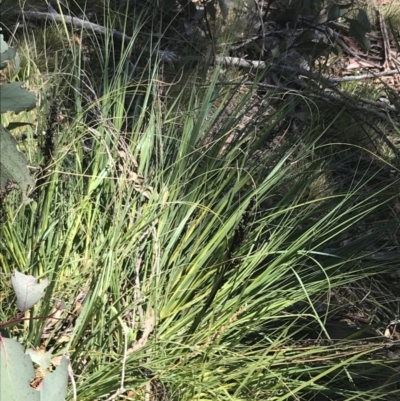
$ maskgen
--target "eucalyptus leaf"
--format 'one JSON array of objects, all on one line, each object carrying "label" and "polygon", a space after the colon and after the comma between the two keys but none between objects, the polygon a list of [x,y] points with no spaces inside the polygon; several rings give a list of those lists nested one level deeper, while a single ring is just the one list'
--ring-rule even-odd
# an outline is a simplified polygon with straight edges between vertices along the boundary
[{"label": "eucalyptus leaf", "polygon": [[11,83],[7,83],[0,86],[0,113],[4,113],[8,111],[14,112],[17,114],[22,111],[27,111],[31,110],[36,107],[36,103],[35,94],[26,90],[27,89],[22,88],[22,83],[18,82],[13,82]]},{"label": "eucalyptus leaf", "polygon": [[205,9],[207,13],[210,17],[212,21],[214,21],[216,20],[216,16],[217,12],[215,5],[211,2],[210,2],[206,5]]},{"label": "eucalyptus leaf", "polygon": [[330,21],[335,20],[345,15],[350,5],[346,4],[344,5],[333,3],[335,4],[331,4],[328,8],[327,14],[329,22]]},{"label": "eucalyptus leaf", "polygon": [[218,2],[221,12],[224,22],[227,18],[228,16],[229,9],[227,5],[226,0],[218,0]]},{"label": "eucalyptus leaf", "polygon": [[16,294],[17,298],[17,306],[20,311],[25,311],[29,309],[44,296],[44,292],[45,288],[49,285],[49,280],[46,278],[42,280],[42,282],[38,283],[36,278],[30,275],[26,275],[17,271],[16,270],[11,279],[13,288]]},{"label": "eucalyptus leaf", "polygon": [[30,386],[30,382],[34,379],[35,375],[34,369],[30,357],[24,353],[24,350],[22,345],[9,338],[1,338],[0,349],[0,400],[21,401],[40,401],[40,393],[38,392]]},{"label": "eucalyptus leaf", "polygon": [[349,31],[350,35],[354,37],[358,42],[361,46],[363,50],[367,52],[370,48],[371,47],[371,43],[369,39],[366,36],[367,31],[364,25],[363,25],[357,20],[352,20],[354,19],[350,20],[350,27]]},{"label": "eucalyptus leaf", "polygon": [[358,13],[357,20],[366,30],[368,32],[370,32],[371,28],[371,25],[367,14],[365,10],[361,9],[360,9]]},{"label": "eucalyptus leaf", "polygon": [[29,192],[34,187],[35,183],[27,168],[27,160],[24,154],[18,150],[17,143],[14,137],[0,124],[0,193],[6,190],[7,186],[11,183],[16,183],[22,191],[23,199],[24,203],[28,203],[30,200],[28,197]]},{"label": "eucalyptus leaf", "polygon": [[33,362],[40,366],[40,367],[42,371],[46,371],[50,366],[51,362],[51,353],[50,351],[44,352],[41,350],[28,349],[26,352],[30,357],[32,361]]},{"label": "eucalyptus leaf", "polygon": [[60,365],[55,369],[55,371],[46,375],[43,380],[43,385],[41,389],[41,401],[64,401],[67,395],[68,377],[68,359],[63,355]]},{"label": "eucalyptus leaf", "polygon": [[17,53],[15,49],[8,46],[7,42],[4,41],[4,37],[1,33],[0,36],[0,69],[3,69],[7,67],[8,61],[9,61],[15,58]]},{"label": "eucalyptus leaf", "polygon": [[[64,355],[61,359],[61,362],[54,372],[46,374],[41,384],[35,389],[30,384],[35,377],[35,371],[32,362],[31,357],[25,353],[22,345],[12,339],[0,337],[0,399],[6,401],[64,401],[67,395],[68,373],[68,360]],[[43,364],[49,366],[44,361]]]}]

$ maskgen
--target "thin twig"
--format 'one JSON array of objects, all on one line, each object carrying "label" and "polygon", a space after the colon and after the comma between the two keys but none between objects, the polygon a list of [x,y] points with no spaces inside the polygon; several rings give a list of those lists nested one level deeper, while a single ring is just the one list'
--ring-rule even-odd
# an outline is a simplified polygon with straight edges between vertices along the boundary
[{"label": "thin twig", "polygon": [[384,61],[383,65],[384,65],[386,69],[390,64],[391,59],[390,50],[390,43],[385,20],[384,16],[378,11],[379,19],[381,30],[383,41],[384,57]]},{"label": "thin twig", "polygon": [[[147,382],[145,388],[145,401],[150,401],[151,399],[151,395],[152,391],[151,390],[152,386],[152,382],[151,380]],[[146,360],[149,365],[150,359],[149,355],[146,359]]]},{"label": "thin twig", "polygon": [[65,355],[68,360],[68,374],[71,381],[73,392],[73,401],[77,401],[77,390],[73,372],[72,367],[70,361],[69,354],[67,354]]},{"label": "thin twig", "polygon": [[[135,272],[136,277],[135,278],[135,288],[134,292],[135,296],[135,300],[138,306],[138,310],[140,323],[142,326],[144,323],[144,314],[142,304],[143,300],[141,295],[140,286],[140,267],[142,262],[142,258],[139,256],[136,261]],[[141,243],[141,241],[138,242]]]},{"label": "thin twig", "polygon": [[371,71],[365,74],[359,75],[347,76],[339,78],[325,78],[329,81],[333,83],[352,81],[368,79],[373,79],[379,77],[388,76],[393,75],[400,74],[400,70],[398,69],[392,69],[394,70],[390,70],[376,73]]},{"label": "thin twig", "polygon": [[[139,255],[136,262],[135,271],[136,276],[135,279],[135,300],[138,304],[138,308],[139,318],[141,326],[142,335],[140,339],[133,342],[132,346],[126,351],[128,355],[144,347],[147,342],[150,335],[154,331],[156,321],[155,316],[154,310],[150,307],[148,310],[148,316],[145,321],[143,308],[141,303],[143,301],[140,289],[140,268],[142,259]],[[148,232],[148,230],[145,231]]]}]

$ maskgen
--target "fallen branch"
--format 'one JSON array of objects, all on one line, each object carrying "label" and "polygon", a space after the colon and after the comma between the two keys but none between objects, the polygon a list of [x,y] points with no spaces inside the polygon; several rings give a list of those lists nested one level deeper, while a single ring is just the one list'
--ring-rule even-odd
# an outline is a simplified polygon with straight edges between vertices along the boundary
[{"label": "fallen branch", "polygon": [[341,77],[329,78],[325,77],[320,74],[313,73],[303,68],[299,68],[282,65],[275,66],[271,64],[267,64],[265,61],[253,60],[249,60],[241,58],[217,55],[215,58],[215,62],[238,67],[254,69],[265,69],[268,67],[275,69],[285,70],[300,74],[306,77],[311,77],[316,80],[322,80],[330,84],[335,84],[341,82],[353,81],[357,80],[372,79],[385,76],[400,74],[400,69],[395,69],[376,73],[370,72],[360,75],[356,75]]},{"label": "fallen branch", "polygon": [[[134,38],[126,34],[115,29],[111,29],[79,18],[66,15],[63,15],[53,12],[22,11],[22,13],[25,18],[29,20],[58,22],[70,24],[78,29],[85,29],[92,32],[104,35],[111,34],[115,40],[123,42],[128,42],[135,39]],[[162,61],[170,63],[177,60],[177,56],[172,51],[159,50],[158,53],[162,60]]]},{"label": "fallen branch", "polygon": [[241,58],[217,55],[215,58],[215,62],[238,67],[254,69],[266,69],[270,68],[272,70],[279,71],[284,70],[296,73],[300,75],[304,75],[306,77],[310,77],[317,81],[322,81],[328,85],[334,83],[329,82],[329,79],[324,77],[320,74],[313,73],[310,71],[303,68],[299,68],[282,65],[274,65],[272,62],[268,63],[264,61],[256,60],[249,60]]},{"label": "fallen branch", "polygon": [[389,67],[391,63],[390,47],[390,43],[386,24],[385,19],[385,17],[378,11],[379,20],[380,24],[383,41],[384,59],[384,63],[385,68]]},{"label": "fallen branch", "polygon": [[265,69],[269,66],[266,62],[257,60],[249,60],[241,58],[224,56],[217,55],[215,58],[215,62],[217,63],[221,63],[225,65],[229,65],[246,68],[257,69]]},{"label": "fallen branch", "polygon": [[133,38],[125,34],[114,29],[110,29],[94,23],[76,17],[72,17],[67,15],[63,15],[56,13],[45,12],[29,11],[23,11],[23,16],[28,19],[38,21],[43,21],[60,22],[67,23],[72,25],[78,29],[84,29],[93,31],[93,32],[105,35],[106,34],[112,33],[114,39],[121,41],[129,41]]},{"label": "fallen branch", "polygon": [[[307,91],[306,83],[297,79],[297,83],[304,87],[305,92],[300,92],[306,94],[307,96],[320,99],[327,101],[333,101],[348,109],[352,109],[363,114],[372,114],[381,120],[385,121],[394,126],[400,128],[400,123],[392,119],[387,115],[381,112],[375,110],[371,107],[363,106],[358,104],[354,104],[353,99],[348,95],[336,88],[337,94],[330,92],[318,92],[318,93]],[[383,132],[378,132],[375,130],[388,147],[394,152],[399,159],[400,157],[400,151],[388,138]],[[376,107],[377,106],[387,112],[396,110],[393,106],[389,106],[368,100],[369,99],[358,98],[357,101],[366,103]],[[258,86],[262,88],[266,88],[278,91],[284,91],[291,92],[295,89],[287,87],[269,84],[259,83]],[[253,83],[223,82],[219,82],[218,85],[255,85]]]},{"label": "fallen branch", "polygon": [[372,79],[380,77],[393,75],[400,74],[400,69],[392,69],[394,70],[390,70],[381,72],[374,73],[376,72],[369,72],[365,74],[359,75],[348,76],[337,78],[325,78],[328,80],[333,83],[352,81],[368,79]]}]

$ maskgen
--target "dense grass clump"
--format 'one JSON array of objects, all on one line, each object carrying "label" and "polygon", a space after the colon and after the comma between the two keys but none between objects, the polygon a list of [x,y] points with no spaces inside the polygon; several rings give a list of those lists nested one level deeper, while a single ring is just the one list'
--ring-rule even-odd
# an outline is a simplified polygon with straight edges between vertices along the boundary
[{"label": "dense grass clump", "polygon": [[[369,299],[370,322],[358,333],[339,321],[340,312],[349,312],[369,291],[364,284],[393,272],[393,262],[367,256],[386,249],[400,222],[395,211],[399,188],[398,167],[393,159],[376,155],[371,148],[337,138],[335,128],[348,117],[344,106],[336,113],[298,91],[285,94],[260,90],[264,72],[252,76],[252,83],[240,81],[244,71],[200,62],[174,66],[162,59],[162,43],[153,37],[143,43],[143,53],[135,51],[134,40],[121,45],[106,35],[102,37],[70,31],[58,25],[62,47],[44,68],[42,55],[34,53],[34,37],[20,37],[24,58],[18,79],[26,79],[38,91],[42,106],[37,116],[27,115],[36,125],[22,145],[37,170],[38,183],[31,204],[20,206],[17,194],[4,202],[0,237],[2,305],[11,305],[12,295],[7,282],[14,269],[51,280],[46,296],[32,314],[47,316],[62,299],[67,306],[58,320],[32,320],[10,331],[10,336],[20,337],[31,346],[53,348],[53,354],[69,353],[78,401],[106,400],[121,389],[120,400],[393,400],[399,398],[399,359],[393,355],[395,344],[372,329],[373,323],[384,327],[393,316],[394,297]],[[138,36],[149,20],[143,18],[128,35]],[[14,312],[11,306],[1,308],[0,321],[7,320]],[[354,293],[363,295],[343,302],[343,290]],[[128,13],[117,28],[133,27]],[[297,118],[305,108],[307,118]],[[105,16],[103,24],[114,23]],[[74,398],[72,385],[68,400]]]}]

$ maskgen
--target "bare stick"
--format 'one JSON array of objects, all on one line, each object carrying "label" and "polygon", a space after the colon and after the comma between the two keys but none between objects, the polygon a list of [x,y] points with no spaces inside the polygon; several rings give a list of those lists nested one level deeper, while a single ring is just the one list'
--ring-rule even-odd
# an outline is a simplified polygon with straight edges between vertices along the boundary
[{"label": "bare stick", "polygon": [[69,354],[65,355],[68,359],[68,374],[71,381],[73,392],[73,400],[76,401],[77,401],[77,393],[76,384],[72,368],[70,361]]},{"label": "bare stick", "polygon": [[112,33],[114,39],[121,41],[129,41],[133,38],[125,34],[114,29],[109,29],[94,23],[77,18],[66,15],[62,15],[57,13],[42,12],[32,11],[23,11],[23,15],[28,19],[39,21],[64,22],[70,24],[79,29],[85,29],[90,30],[96,33],[105,34]]},{"label": "bare stick", "polygon": [[215,62],[217,63],[221,63],[225,65],[231,65],[239,67],[255,69],[266,69],[268,66],[266,62],[257,60],[247,60],[242,58],[234,57],[230,57],[217,55],[215,58]]},{"label": "bare stick", "polygon": [[[322,79],[328,83],[335,84],[340,82],[355,81],[357,80],[372,79],[384,76],[388,76],[398,74],[400,74],[400,70],[396,69],[380,72],[375,73],[373,72],[369,72],[365,74],[348,76],[336,78],[328,78],[323,76],[319,74],[312,73],[304,68],[299,68],[282,65],[276,66],[271,65],[271,68],[285,70],[297,73],[306,76],[310,76],[315,80]],[[221,63],[225,65],[231,65],[244,68],[257,69],[266,69],[269,65],[265,61],[253,60],[249,60],[241,58],[217,55],[214,60],[218,63]]]},{"label": "bare stick", "polygon": [[[143,325],[144,323],[144,314],[142,306],[143,299],[142,298],[140,288],[140,270],[142,259],[140,256],[137,259],[135,268],[136,272],[135,283],[135,288],[134,292],[135,296],[135,301],[137,302],[140,324]],[[147,235],[147,229],[145,234]],[[140,239],[138,242],[141,243]]]},{"label": "bare stick", "polygon": [[[85,29],[97,33],[105,35],[111,33],[114,39],[120,41],[124,42],[128,42],[133,39],[132,37],[114,29],[110,29],[105,27],[76,17],[72,17],[67,15],[62,15],[57,13],[51,12],[23,11],[23,15],[28,19],[39,21],[61,22],[70,24],[76,28],[81,29]],[[176,60],[177,57],[174,52],[169,51],[165,50],[158,50],[158,53],[162,61],[170,63]]]},{"label": "bare stick", "polygon": [[389,66],[390,64],[391,59],[390,50],[390,43],[385,20],[384,16],[378,11],[380,25],[383,39],[384,57],[384,64],[385,68]]},{"label": "bare stick", "polygon": [[373,79],[379,77],[388,76],[393,75],[400,74],[400,69],[395,69],[391,70],[375,73],[373,72],[369,72],[365,74],[359,75],[347,76],[339,78],[325,78],[329,81],[333,83],[352,81],[368,79]]}]

